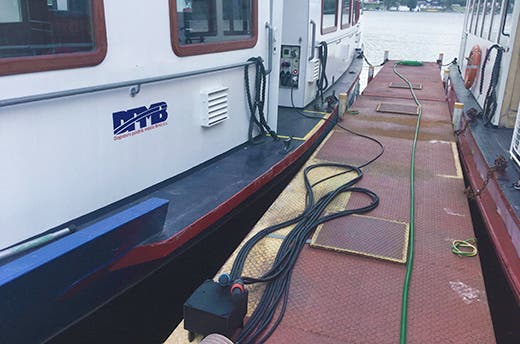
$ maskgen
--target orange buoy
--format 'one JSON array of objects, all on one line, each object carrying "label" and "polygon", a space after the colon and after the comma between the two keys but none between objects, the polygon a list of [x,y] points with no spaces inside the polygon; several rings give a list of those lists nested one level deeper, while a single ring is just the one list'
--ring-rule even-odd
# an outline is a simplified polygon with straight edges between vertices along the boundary
[{"label": "orange buoy", "polygon": [[466,89],[470,89],[474,83],[477,76],[481,60],[481,49],[479,45],[474,45],[469,55],[466,59],[467,59],[467,65],[465,71],[464,81],[464,85]]}]

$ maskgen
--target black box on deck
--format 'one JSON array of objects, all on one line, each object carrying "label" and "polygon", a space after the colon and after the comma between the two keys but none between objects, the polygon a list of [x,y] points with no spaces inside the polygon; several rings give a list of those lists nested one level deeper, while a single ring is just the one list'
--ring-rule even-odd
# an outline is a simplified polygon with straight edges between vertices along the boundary
[{"label": "black box on deck", "polygon": [[248,293],[246,289],[241,295],[232,295],[229,287],[224,287],[212,280],[207,280],[191,295],[184,305],[184,328],[188,331],[206,336],[212,333],[218,333],[226,336],[229,338],[234,334],[237,329],[243,327],[243,320],[247,312],[247,307]]}]

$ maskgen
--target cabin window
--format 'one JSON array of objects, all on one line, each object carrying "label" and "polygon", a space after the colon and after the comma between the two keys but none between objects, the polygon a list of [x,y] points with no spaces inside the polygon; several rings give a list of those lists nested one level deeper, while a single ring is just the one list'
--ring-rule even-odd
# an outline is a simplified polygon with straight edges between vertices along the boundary
[{"label": "cabin window", "polygon": [[103,0],[0,0],[0,75],[12,74],[89,66],[98,64],[103,60],[106,53],[106,39],[103,4]]},{"label": "cabin window", "polygon": [[[511,17],[514,3],[514,0],[473,0],[468,3],[469,13],[469,17],[466,28],[467,32],[492,42],[500,42],[500,39],[503,34],[509,34]],[[503,31],[501,25],[503,25]]]},{"label": "cabin window", "polygon": [[322,20],[321,33],[324,34],[336,31],[337,27],[338,2],[337,0],[322,0]]},{"label": "cabin window", "polygon": [[482,13],[482,26],[480,27],[480,31],[478,32],[479,36],[485,39],[489,39],[490,35],[491,21],[494,20],[492,13],[491,14],[492,7],[495,2],[495,0],[485,0],[484,5]]},{"label": "cabin window", "polygon": [[256,43],[257,37],[257,12],[258,0],[170,0],[170,18],[172,47],[175,53],[180,56],[184,56],[219,52],[253,47]]},{"label": "cabin window", "polygon": [[506,10],[504,21],[503,30],[501,30],[503,35],[510,36],[511,34],[512,17],[514,6],[515,0],[505,0],[504,2],[505,12]]},{"label": "cabin window", "polygon": [[470,32],[471,30],[473,19],[473,9],[475,1],[476,0],[468,0],[466,4],[467,9],[468,13],[468,19],[466,23],[466,27],[464,28],[465,32]]},{"label": "cabin window", "polygon": [[478,0],[475,7],[474,6],[475,16],[475,21],[472,32],[473,34],[477,35],[477,33],[482,22],[482,13],[484,6],[483,0]]},{"label": "cabin window", "polygon": [[344,29],[349,27],[351,22],[351,0],[343,0],[342,9],[342,15],[341,28]]},{"label": "cabin window", "polygon": [[358,23],[360,18],[360,10],[361,6],[360,4],[360,0],[353,0],[353,12],[352,17],[353,15],[352,21],[352,25],[354,25]]},{"label": "cabin window", "polygon": [[489,12],[489,27],[488,34],[487,38],[489,41],[498,42],[498,40],[500,29],[500,1],[496,0],[493,0],[491,8]]}]

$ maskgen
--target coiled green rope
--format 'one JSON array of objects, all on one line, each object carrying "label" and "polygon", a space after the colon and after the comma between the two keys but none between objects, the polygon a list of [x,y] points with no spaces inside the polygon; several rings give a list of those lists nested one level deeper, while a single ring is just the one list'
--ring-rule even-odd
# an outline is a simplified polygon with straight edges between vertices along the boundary
[{"label": "coiled green rope", "polygon": [[451,248],[452,252],[460,257],[472,257],[477,256],[478,252],[477,245],[476,247],[477,242],[475,238],[469,238],[471,239],[463,240],[453,240]]}]

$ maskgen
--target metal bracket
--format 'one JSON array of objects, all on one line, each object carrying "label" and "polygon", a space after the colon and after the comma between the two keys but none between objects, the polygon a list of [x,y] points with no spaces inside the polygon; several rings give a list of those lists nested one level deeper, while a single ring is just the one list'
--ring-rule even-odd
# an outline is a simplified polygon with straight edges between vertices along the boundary
[{"label": "metal bracket", "polygon": [[268,66],[266,70],[265,71],[266,75],[270,74],[272,70],[273,51],[273,47],[274,43],[273,40],[274,36],[273,31],[274,31],[272,26],[267,21],[265,24],[265,28],[267,29],[268,33],[268,51],[267,58]]},{"label": "metal bracket", "polygon": [[316,23],[312,20],[310,20],[310,24],[312,25],[311,51],[310,58],[309,56],[308,60],[311,61],[315,58],[315,52],[316,34]]},{"label": "metal bracket", "polygon": [[134,97],[139,93],[141,88],[141,84],[138,84],[134,86],[130,89],[130,96],[133,97]]}]

